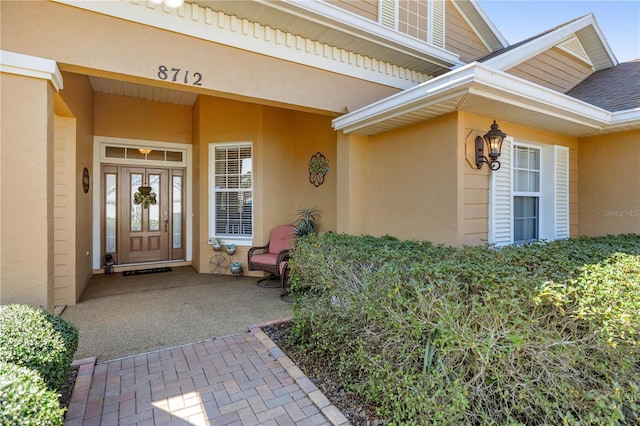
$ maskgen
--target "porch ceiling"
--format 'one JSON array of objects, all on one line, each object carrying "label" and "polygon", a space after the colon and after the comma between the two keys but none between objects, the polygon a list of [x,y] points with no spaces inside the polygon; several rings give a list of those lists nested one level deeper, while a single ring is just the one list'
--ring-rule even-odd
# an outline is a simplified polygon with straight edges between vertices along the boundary
[{"label": "porch ceiling", "polygon": [[192,107],[199,96],[197,93],[168,89],[159,87],[100,77],[94,76],[88,76],[94,92],[112,95],[124,96],[151,101],[167,103],[183,106]]}]

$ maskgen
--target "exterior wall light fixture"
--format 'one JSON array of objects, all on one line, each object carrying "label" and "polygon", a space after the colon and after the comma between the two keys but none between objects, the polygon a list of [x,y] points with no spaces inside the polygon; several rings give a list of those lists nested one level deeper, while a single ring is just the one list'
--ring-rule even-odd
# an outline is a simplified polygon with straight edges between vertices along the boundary
[{"label": "exterior wall light fixture", "polygon": [[[476,156],[476,165],[479,170],[484,163],[488,164],[490,170],[494,171],[499,169],[501,165],[497,159],[501,154],[501,148],[504,139],[507,135],[499,129],[499,127],[495,120],[494,120],[490,130],[482,137],[478,136],[475,140]],[[484,145],[487,144],[489,159],[484,154]]]}]

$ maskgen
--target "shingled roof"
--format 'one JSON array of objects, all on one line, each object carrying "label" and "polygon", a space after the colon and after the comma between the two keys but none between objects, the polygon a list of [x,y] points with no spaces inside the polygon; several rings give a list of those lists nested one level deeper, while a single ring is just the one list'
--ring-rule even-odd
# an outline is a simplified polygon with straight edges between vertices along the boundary
[{"label": "shingled roof", "polygon": [[632,61],[619,64],[613,67],[595,72],[586,79],[565,94],[588,103],[602,108],[611,112],[615,112],[633,109],[640,108],[640,58]]}]

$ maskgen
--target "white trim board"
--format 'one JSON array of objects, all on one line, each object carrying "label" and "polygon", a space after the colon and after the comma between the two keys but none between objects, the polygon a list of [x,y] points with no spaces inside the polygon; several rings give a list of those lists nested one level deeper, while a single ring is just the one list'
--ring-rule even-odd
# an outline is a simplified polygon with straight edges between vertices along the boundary
[{"label": "white trim board", "polygon": [[[213,42],[273,57],[400,89],[411,87],[420,82],[427,80],[431,77],[426,74],[375,59],[283,31],[190,3],[185,3],[177,9],[173,9],[145,1],[127,0],[109,1],[53,0],[59,3],[98,13],[155,27]],[[442,49],[442,55],[448,54]]]},{"label": "white trim board", "polygon": [[0,72],[13,74],[50,80],[56,91],[63,89],[63,80],[62,75],[55,61],[48,59],[22,54],[4,50],[0,50]]},{"label": "white trim board", "polygon": [[[101,201],[102,188],[101,183],[101,157],[103,145],[112,145],[130,147],[137,147],[141,146],[184,151],[186,152],[186,187],[187,185],[185,212],[185,262],[191,262],[193,254],[193,179],[192,175],[193,165],[193,147],[189,144],[134,139],[99,136],[94,136],[93,153],[93,173],[91,185],[93,193],[93,269],[98,270],[102,268],[101,249]],[[119,164],[115,159],[109,159],[108,163]],[[169,163],[163,163],[165,167]],[[183,164],[177,167],[184,167]]]}]

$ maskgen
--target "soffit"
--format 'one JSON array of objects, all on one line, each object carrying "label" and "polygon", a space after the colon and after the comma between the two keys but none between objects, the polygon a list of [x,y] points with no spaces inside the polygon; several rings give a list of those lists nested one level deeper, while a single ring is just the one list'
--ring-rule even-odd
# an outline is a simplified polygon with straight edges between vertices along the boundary
[{"label": "soffit", "polygon": [[[480,95],[476,95],[470,92],[466,92],[455,97],[426,106],[420,107],[395,117],[365,125],[351,133],[371,135],[389,131],[413,124],[421,122],[456,111],[463,111],[495,119],[499,122],[509,122],[519,124],[527,127],[536,128],[576,137],[600,133],[593,127],[568,121],[543,112],[512,105],[508,105],[501,101],[494,100]],[[639,125],[632,128],[640,128]]]},{"label": "soffit", "polygon": [[575,137],[581,137],[635,129],[640,129],[640,113],[620,114],[620,121],[608,111],[567,96],[479,64],[471,64],[447,75],[442,76],[353,112],[334,119],[334,128],[349,133],[371,135],[396,129],[456,111],[463,111],[492,118],[500,122],[504,121]]},{"label": "soffit", "polygon": [[[366,30],[343,20],[338,20],[307,10],[303,6],[286,1],[193,0],[186,2],[254,22],[339,48],[433,76],[440,75],[447,72],[458,63],[457,55],[435,47],[417,39],[397,32],[328,4],[321,6],[335,8],[338,14],[345,13],[355,20],[363,20],[377,31]],[[385,33],[393,34],[393,39],[386,37]]]},{"label": "soffit", "polygon": [[94,92],[111,95],[123,96],[150,101],[167,103],[182,106],[192,107],[197,99],[199,94],[194,93],[163,88],[101,77],[89,76],[89,79]]}]

